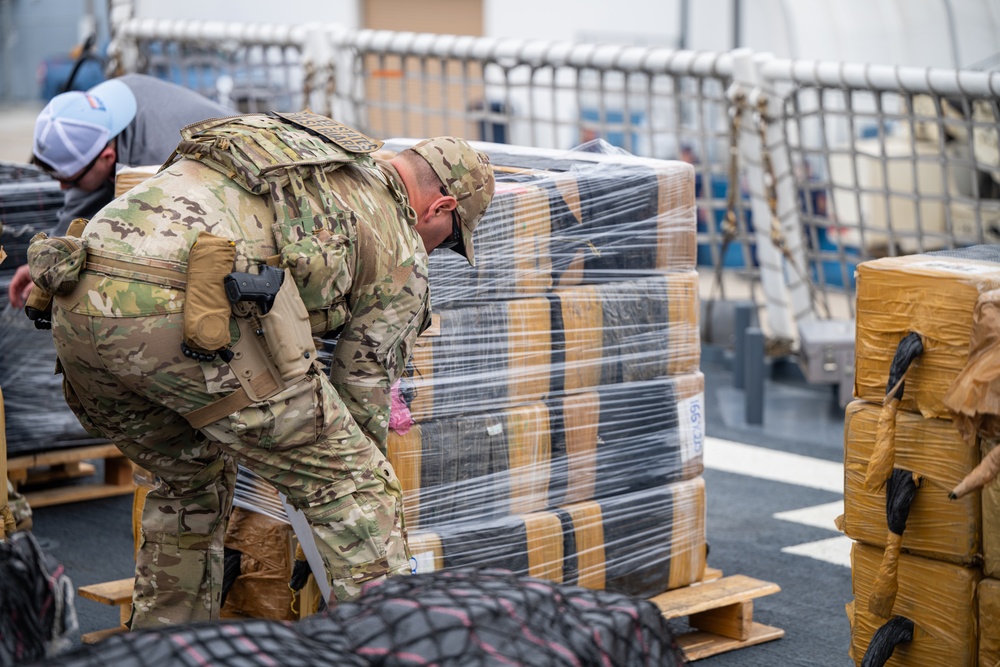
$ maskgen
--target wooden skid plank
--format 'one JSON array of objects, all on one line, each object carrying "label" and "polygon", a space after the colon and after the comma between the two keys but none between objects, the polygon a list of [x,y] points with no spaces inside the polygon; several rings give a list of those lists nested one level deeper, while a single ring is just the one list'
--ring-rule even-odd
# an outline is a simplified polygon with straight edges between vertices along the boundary
[{"label": "wooden skid plank", "polygon": [[134,487],[134,467],[129,459],[123,456],[105,458],[104,473],[104,482],[111,485],[129,485]]},{"label": "wooden skid plank", "polygon": [[19,456],[8,460],[7,476],[17,489],[67,481],[93,475],[97,467],[84,461],[102,459],[104,463],[104,483],[86,484],[40,489],[24,492],[30,505],[39,507],[132,493],[134,489],[131,463],[115,445],[109,443]]},{"label": "wooden skid plank", "polygon": [[122,457],[121,451],[113,444],[109,444],[78,447],[18,456],[8,459],[8,470],[22,470],[36,467],[59,464],[90,459]]},{"label": "wooden skid plank", "polygon": [[669,591],[651,598],[650,601],[657,605],[667,619],[687,616],[780,592],[780,587],[776,584],[759,580],[743,575],[731,575],[722,578]]},{"label": "wooden skid plank", "polygon": [[699,583],[702,583],[722,578],[722,571],[723,570],[706,566],[703,573],[703,576]]},{"label": "wooden skid plank", "polygon": [[785,630],[757,623],[753,623],[748,638],[742,641],[713,634],[706,632],[698,631],[682,634],[677,637],[678,643],[689,661],[695,661],[722,653],[763,643],[781,638],[785,635]]},{"label": "wooden skid plank", "polygon": [[134,578],[130,577],[118,580],[82,586],[78,588],[79,596],[110,606],[116,606],[131,602],[134,583]]},{"label": "wooden skid plank", "polygon": [[65,503],[82,501],[119,495],[130,494],[134,493],[134,484],[124,485],[100,484],[83,484],[24,493],[29,505],[33,508],[50,506]]},{"label": "wooden skid plank", "polygon": [[95,644],[112,635],[128,631],[124,625],[112,628],[88,633],[81,634],[81,642],[84,644]]},{"label": "wooden skid plank", "polygon": [[23,479],[18,481],[23,485],[28,486],[91,476],[95,473],[96,468],[93,464],[77,461],[70,464],[61,464],[45,470],[29,470]]},{"label": "wooden skid plank", "polygon": [[706,632],[742,641],[748,639],[753,623],[753,601],[743,601],[735,604],[691,615],[688,623],[693,627]]}]

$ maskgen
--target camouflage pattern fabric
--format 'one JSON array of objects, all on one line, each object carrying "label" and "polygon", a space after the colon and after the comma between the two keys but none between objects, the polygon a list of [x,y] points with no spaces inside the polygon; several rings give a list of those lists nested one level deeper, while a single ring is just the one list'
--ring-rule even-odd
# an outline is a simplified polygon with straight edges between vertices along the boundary
[{"label": "camouflage pattern fabric", "polygon": [[466,142],[453,137],[437,137],[419,142],[411,148],[426,161],[444,185],[446,191],[457,200],[456,213],[460,222],[462,231],[462,243],[455,247],[455,251],[465,257],[474,267],[473,232],[492,200],[495,189],[495,181],[488,156],[474,149]]},{"label": "camouflage pattern fabric", "polygon": [[[273,116],[258,114],[197,123],[182,130],[182,140],[177,149],[177,159],[187,157],[203,163],[229,176],[248,192],[265,196],[270,200],[276,219],[270,229],[281,258],[280,267],[290,269],[308,310],[326,314],[314,332],[320,334],[342,326],[347,316],[344,301],[355,267],[350,249],[357,211],[369,211],[374,204],[376,211],[389,219],[396,218],[396,211],[372,201],[370,190],[373,160],[363,153],[353,153],[310,132]],[[340,167],[353,163],[361,168],[340,172]],[[359,177],[351,183],[351,175]]]},{"label": "camouflage pattern fabric", "polygon": [[[253,194],[210,165],[182,158],[100,211],[82,233],[90,254],[183,275],[190,247],[201,230],[235,241],[237,254],[234,270],[245,271],[273,255],[305,281],[304,292],[316,288],[314,305],[331,306],[328,327],[343,326],[333,360],[332,382],[317,367],[276,395],[196,431],[180,416],[235,391],[239,382],[224,361],[197,362],[181,354],[184,286],[143,273],[84,269],[73,291],[54,300],[53,334],[66,379],[67,400],[85,426],[116,442],[127,456],[161,480],[146,499],[137,564],[133,628],[217,618],[222,575],[222,542],[237,461],[272,482],[311,522],[338,600],[354,599],[364,582],[410,572],[402,522],[402,494],[396,475],[385,456],[390,384],[401,374],[413,342],[429,320],[426,255],[400,181],[390,164],[349,162],[310,181],[307,167],[300,174],[305,199],[322,194],[327,203],[310,202],[310,219],[275,213],[276,198]],[[295,241],[294,226],[276,231],[287,220],[299,220],[302,238]],[[331,201],[343,211],[325,216]]]},{"label": "camouflage pattern fabric", "polygon": [[7,508],[9,509],[14,523],[13,530],[27,530],[31,528],[33,524],[33,515],[32,510],[26,498],[14,489],[10,480],[7,480],[8,502]]}]

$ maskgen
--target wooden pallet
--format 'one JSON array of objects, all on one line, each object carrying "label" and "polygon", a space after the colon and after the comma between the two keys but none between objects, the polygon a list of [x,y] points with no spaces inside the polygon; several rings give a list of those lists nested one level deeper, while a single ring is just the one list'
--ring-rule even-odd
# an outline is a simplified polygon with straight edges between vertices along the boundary
[{"label": "wooden pallet", "polygon": [[[133,493],[135,487],[131,462],[112,444],[101,444],[18,456],[7,459],[7,476],[16,488],[29,487],[23,492],[32,508]],[[69,485],[38,489],[32,488],[94,475],[96,467],[87,460],[104,459],[104,482]]]},{"label": "wooden pallet", "polygon": [[[707,568],[702,581],[687,587],[666,592],[651,599],[668,619],[687,617],[691,626],[697,629],[678,635],[678,641],[688,660],[692,661],[781,638],[785,634],[784,630],[754,622],[752,618],[753,599],[779,592],[781,588],[776,584],[741,575],[723,577],[721,570]],[[78,587],[80,597],[119,608],[122,625],[82,635],[81,642],[88,644],[96,643],[109,635],[128,630],[124,625],[131,613],[131,601],[134,579],[130,578]]]},{"label": "wooden pallet", "polygon": [[85,644],[93,644],[113,634],[127,631],[125,624],[131,616],[131,606],[134,578],[130,577],[125,579],[82,586],[77,589],[80,597],[92,600],[106,605],[119,607],[121,624],[115,627],[88,633],[81,634],[81,641]]},{"label": "wooden pallet", "polygon": [[721,571],[709,568],[701,582],[661,594],[650,599],[668,619],[688,617],[689,625],[695,630],[678,635],[677,639],[688,660],[692,661],[781,638],[785,630],[753,622],[753,599],[779,592],[781,588],[776,584],[759,580],[743,575],[722,576]]}]

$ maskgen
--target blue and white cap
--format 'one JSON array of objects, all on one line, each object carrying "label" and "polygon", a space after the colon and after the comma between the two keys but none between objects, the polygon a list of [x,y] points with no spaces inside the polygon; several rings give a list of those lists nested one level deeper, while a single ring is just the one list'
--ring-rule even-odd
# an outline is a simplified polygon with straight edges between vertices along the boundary
[{"label": "blue and white cap", "polygon": [[101,83],[85,92],[77,91],[66,92],[52,98],[37,118],[34,130],[33,152],[36,158],[48,166],[59,177],[68,179],[80,172],[95,158],[109,141],[120,133],[135,117],[137,106],[135,96],[127,85],[115,78]]}]

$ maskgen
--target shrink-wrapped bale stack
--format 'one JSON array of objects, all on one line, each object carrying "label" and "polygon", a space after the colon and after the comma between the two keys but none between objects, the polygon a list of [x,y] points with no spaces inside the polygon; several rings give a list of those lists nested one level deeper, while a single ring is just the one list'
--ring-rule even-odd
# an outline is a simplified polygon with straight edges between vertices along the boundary
[{"label": "shrink-wrapped bale stack", "polygon": [[[389,456],[403,484],[407,529],[417,572],[466,566],[503,568],[561,582],[651,596],[701,580],[705,565],[705,489],[701,474],[703,378],[699,371],[698,298],[692,168],[686,164],[622,156],[537,150],[482,144],[495,167],[496,198],[475,233],[476,267],[450,252],[438,251],[431,256],[432,325],[415,343],[412,360],[400,387],[388,444]],[[403,140],[386,144],[395,151],[407,147]]]},{"label": "shrink-wrapped bale stack", "polygon": [[845,512],[840,526],[855,542],[852,554],[853,601],[847,606],[852,629],[851,655],[857,664],[885,664],[915,666],[996,664],[981,659],[998,645],[997,633],[988,626],[997,613],[993,579],[999,576],[996,521],[1000,516],[1000,497],[995,484],[970,483],[993,434],[992,416],[998,414],[991,380],[1000,370],[1000,357],[989,358],[977,353],[978,342],[997,328],[981,313],[994,303],[1000,281],[1000,249],[991,245],[960,250],[875,260],[858,266],[855,397],[845,413]]},{"label": "shrink-wrapped bale stack", "polygon": [[[387,452],[404,489],[405,519],[415,572],[497,567],[558,582],[649,597],[701,580],[706,566],[705,487],[702,477],[703,377],[699,371],[698,284],[695,262],[694,174],[690,165],[622,156],[544,151],[480,144],[491,156],[497,179],[497,196],[475,232],[475,268],[457,255],[440,249],[430,256],[432,323],[417,341],[405,376],[395,389]],[[258,604],[290,546],[283,537],[252,548],[242,535],[291,533],[279,516],[253,517],[241,510],[231,520],[226,546],[239,572],[223,610],[229,614],[282,618],[284,596],[275,588],[267,605]],[[251,510],[274,500],[257,488],[236,491]],[[410,144],[402,139],[386,145],[398,151]],[[241,480],[247,484],[254,477],[241,469]]]},{"label": "shrink-wrapped bale stack", "polygon": [[38,232],[50,232],[57,224],[57,211],[63,206],[64,193],[57,182],[29,164],[0,162],[0,244],[7,256],[0,266],[0,386],[4,391],[7,426],[7,452],[10,457],[81,445],[94,440],[80,426],[76,418],[63,399],[61,377],[54,375],[56,354],[49,331],[38,331],[19,309],[12,308],[8,302],[8,287],[15,270],[24,264],[30,239]]},{"label": "shrink-wrapped bale stack", "polygon": [[28,243],[36,232],[52,230],[57,222],[56,213],[63,205],[65,196],[59,183],[32,165],[19,163],[0,162],[0,243],[7,257],[0,267],[0,283],[4,288],[0,294],[0,305],[6,305],[6,286],[12,273],[25,262]]}]

